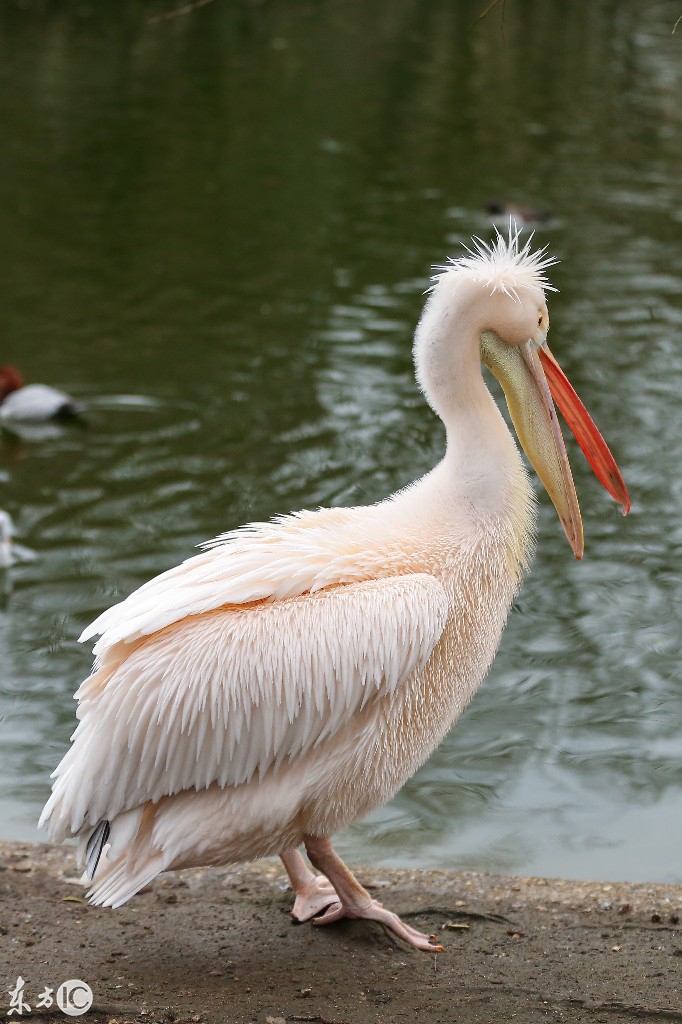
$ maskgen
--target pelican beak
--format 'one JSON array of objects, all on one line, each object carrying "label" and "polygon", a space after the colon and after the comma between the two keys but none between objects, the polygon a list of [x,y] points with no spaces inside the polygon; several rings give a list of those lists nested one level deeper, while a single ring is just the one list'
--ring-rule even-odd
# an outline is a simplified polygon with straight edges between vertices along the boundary
[{"label": "pelican beak", "polygon": [[584,548],[582,519],[568,459],[554,404],[554,399],[600,482],[622,506],[624,515],[630,510],[630,500],[622,476],[603,438],[557,362],[545,344],[538,347],[532,340],[518,346],[507,345],[494,332],[485,332],[481,338],[481,358],[502,385],[516,433],[523,448],[553,502],[568,540],[576,557],[582,558]]},{"label": "pelican beak", "polygon": [[604,439],[552,353],[545,343],[539,350],[540,359],[552,396],[583,452],[594,473],[611,496],[621,504],[623,515],[627,515],[631,507],[630,498],[625,483],[616,463]]}]

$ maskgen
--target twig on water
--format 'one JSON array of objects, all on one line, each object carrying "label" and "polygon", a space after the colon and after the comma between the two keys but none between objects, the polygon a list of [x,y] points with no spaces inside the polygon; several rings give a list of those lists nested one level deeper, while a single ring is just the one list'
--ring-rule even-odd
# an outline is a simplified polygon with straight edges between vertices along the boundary
[{"label": "twig on water", "polygon": [[159,15],[153,16],[147,19],[147,24],[151,25],[186,15],[196,9],[207,5],[215,1],[213,0],[192,0],[192,2],[180,7]]},{"label": "twig on water", "polygon": [[502,16],[504,20],[504,9],[506,5],[506,0],[492,0],[478,16],[474,21],[471,26],[472,27],[482,20],[500,3],[502,3]]}]

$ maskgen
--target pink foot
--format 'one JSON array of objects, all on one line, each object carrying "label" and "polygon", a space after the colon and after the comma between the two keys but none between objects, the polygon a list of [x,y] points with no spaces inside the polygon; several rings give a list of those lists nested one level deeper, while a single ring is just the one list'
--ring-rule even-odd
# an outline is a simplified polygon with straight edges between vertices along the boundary
[{"label": "pink foot", "polygon": [[298,890],[291,914],[297,921],[304,922],[315,917],[331,905],[338,903],[338,897],[334,888],[324,875],[313,876],[311,881]]},{"label": "pink foot", "polygon": [[314,919],[314,925],[324,925],[332,923],[345,917],[378,921],[400,938],[416,948],[427,952],[442,951],[443,947],[434,943],[437,936],[424,934],[403,923],[397,915],[387,910],[362,887],[352,873],[334,851],[329,837],[305,836],[304,840],[310,861],[332,884],[338,894],[336,902],[329,906],[323,915]]},{"label": "pink foot", "polygon": [[323,915],[314,919],[313,924],[318,925],[326,925],[344,918],[366,919],[378,921],[399,937],[411,945],[423,951],[432,952],[443,952],[444,946],[434,943],[436,936],[422,933],[406,924],[394,913],[386,909],[376,900],[371,899],[368,903],[361,906],[344,906],[338,901],[327,909]]},{"label": "pink foot", "polygon": [[280,855],[296,897],[292,911],[292,917],[301,922],[307,921],[323,911],[332,904],[338,902],[337,892],[324,874],[316,875],[311,871],[298,850],[286,851]]}]

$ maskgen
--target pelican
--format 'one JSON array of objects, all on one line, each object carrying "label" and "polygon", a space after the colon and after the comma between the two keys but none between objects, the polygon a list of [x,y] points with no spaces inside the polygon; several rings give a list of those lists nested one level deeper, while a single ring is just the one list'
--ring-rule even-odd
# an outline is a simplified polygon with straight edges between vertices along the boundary
[{"label": "pelican", "polygon": [[293,917],[325,925],[345,917],[377,920],[405,941],[422,950],[436,950],[435,939],[412,928],[370,896],[332,848],[334,834],[392,797],[443,739],[476,691],[493,661],[509,610],[532,554],[537,509],[531,483],[511,433],[483,380],[482,362],[501,380],[518,438],[548,491],[576,558],[584,552],[578,503],[551,391],[601,482],[627,512],[630,499],[612,455],[547,346],[546,269],[555,261],[511,231],[488,245],[480,241],[438,270],[416,331],[414,349],[417,378],[426,398],[445,425],[447,444],[443,460],[422,478],[372,506],[302,511],[226,533],[204,545],[202,552],[149,581],[86,628],[81,641],[99,634],[92,673],[77,690],[79,723],[60,765],[40,822],[55,842],[76,835],[92,903],[118,908],[162,871],[280,855],[294,890]]},{"label": "pelican", "polygon": [[26,385],[19,371],[14,366],[6,365],[0,367],[0,421],[44,421],[56,419],[66,419],[84,412],[84,407],[62,391],[45,384],[32,384]]}]

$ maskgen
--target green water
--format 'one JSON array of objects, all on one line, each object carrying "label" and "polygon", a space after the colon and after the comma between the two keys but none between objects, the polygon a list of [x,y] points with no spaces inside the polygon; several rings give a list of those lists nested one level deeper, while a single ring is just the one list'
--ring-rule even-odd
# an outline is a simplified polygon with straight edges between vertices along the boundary
[{"label": "green water", "polygon": [[90,656],[74,639],[99,610],[191,552],[194,544],[243,522],[302,507],[374,501],[424,472],[441,456],[443,434],[414,385],[409,347],[431,266],[460,251],[461,240],[493,232],[484,206],[492,199],[528,203],[554,212],[535,234],[562,261],[553,271],[551,345],[611,443],[630,486],[634,511],[625,521],[571,448],[588,545],[583,563],[574,562],[550,503],[542,496],[539,551],[488,681],[449,738],[395,800],[340,838],[339,847],[351,860],[589,877],[682,880],[682,689],[679,669],[682,460],[682,29],[672,35],[678,3],[510,0],[476,24],[483,0],[393,0],[389,3],[218,0],[182,17],[153,21],[174,3],[4,2],[0,7],[0,238],[2,242],[0,362],[16,362],[29,379],[61,386],[90,405],[86,424],[23,436],[0,433],[0,500],[34,558],[14,567],[0,610],[0,837],[32,838],[49,779],[74,727],[72,693],[89,668]]}]

